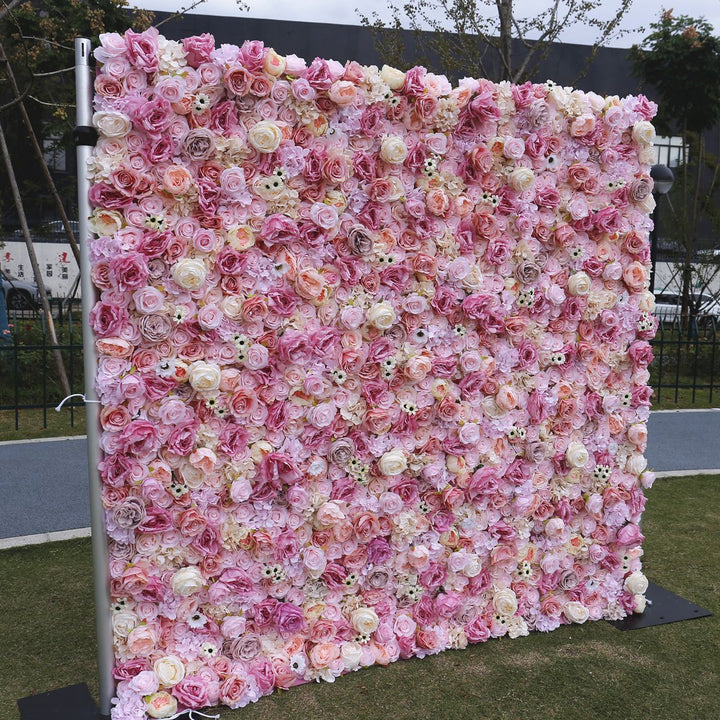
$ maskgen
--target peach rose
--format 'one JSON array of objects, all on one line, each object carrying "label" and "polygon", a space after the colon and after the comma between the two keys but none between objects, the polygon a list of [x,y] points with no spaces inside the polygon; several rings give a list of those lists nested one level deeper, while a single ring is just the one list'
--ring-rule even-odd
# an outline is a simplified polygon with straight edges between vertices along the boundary
[{"label": "peach rose", "polygon": [[505,410],[512,410],[517,406],[518,398],[517,393],[513,387],[509,385],[503,385],[498,391],[495,399],[498,406]]},{"label": "peach rose", "polygon": [[444,190],[440,188],[431,188],[426,195],[426,204],[428,209],[433,215],[440,216],[444,216],[450,210],[450,200]]},{"label": "peach rose", "polygon": [[149,656],[154,650],[158,640],[157,634],[153,627],[146,625],[140,625],[132,630],[129,635],[127,645],[130,652],[135,655],[143,657]]},{"label": "peach rose", "polygon": [[625,268],[623,274],[623,278],[627,287],[636,292],[643,290],[647,279],[647,274],[644,266],[639,261],[634,261]]},{"label": "peach rose", "polygon": [[343,106],[350,105],[354,100],[356,95],[356,91],[354,83],[348,81],[338,80],[332,84],[328,92],[328,98],[338,105]]},{"label": "peach rose", "polygon": [[317,669],[325,667],[340,657],[340,650],[336,644],[332,642],[326,642],[315,645],[310,652],[309,656],[312,666]]},{"label": "peach rose", "polygon": [[325,282],[323,276],[314,268],[298,271],[295,283],[296,289],[300,296],[308,300],[319,299],[322,295],[325,288]]},{"label": "peach rose", "polygon": [[165,171],[163,178],[163,188],[172,195],[177,196],[183,195],[188,192],[192,184],[192,177],[188,170],[183,166],[177,165],[171,165]]}]

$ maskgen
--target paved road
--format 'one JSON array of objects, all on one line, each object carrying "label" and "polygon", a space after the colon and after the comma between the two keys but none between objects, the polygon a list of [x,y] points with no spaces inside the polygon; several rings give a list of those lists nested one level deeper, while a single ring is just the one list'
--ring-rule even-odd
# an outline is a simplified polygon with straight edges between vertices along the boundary
[{"label": "paved road", "polygon": [[[86,442],[84,438],[51,441],[20,443],[0,443],[0,538],[4,538],[89,527],[89,507],[87,487]],[[649,444],[647,455],[650,467],[656,471],[664,471],[720,468],[720,410],[714,411],[674,412],[653,413],[649,422]]]}]

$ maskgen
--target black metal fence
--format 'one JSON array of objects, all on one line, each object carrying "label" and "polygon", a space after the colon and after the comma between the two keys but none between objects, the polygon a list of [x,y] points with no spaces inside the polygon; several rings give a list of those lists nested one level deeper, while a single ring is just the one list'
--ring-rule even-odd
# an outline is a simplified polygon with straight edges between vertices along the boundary
[{"label": "black metal fence", "polygon": [[[41,314],[30,310],[11,312],[12,342],[0,345],[0,414],[11,413],[15,431],[19,428],[23,411],[35,411],[39,416],[33,422],[41,422],[43,428],[48,426],[48,416],[64,396],[53,353],[56,348],[61,352],[72,393],[82,393],[84,388],[81,311],[79,301],[53,301],[53,311],[59,343],[56,347],[50,343]],[[714,316],[696,318],[687,327],[677,320],[660,324],[656,337],[652,342],[655,358],[650,368],[650,383],[655,390],[653,404],[664,406],[678,404],[684,407],[720,405],[720,341],[718,323]],[[84,403],[74,398],[65,404],[66,422],[74,426],[79,416],[77,411]]]},{"label": "black metal fence", "polygon": [[[51,302],[58,344],[54,346],[48,334],[42,311],[37,309],[11,310],[9,316],[11,331],[11,342],[0,342],[0,411],[2,415],[12,414],[12,424],[15,430],[19,429],[21,417],[24,411],[33,411],[39,415],[32,420],[36,428],[39,419],[45,429],[48,425],[48,416],[65,396],[55,358],[54,351],[59,349],[72,393],[82,393],[84,389],[81,309],[80,300],[56,300]],[[65,404],[66,420],[72,428],[78,417],[77,409],[84,404],[74,398]]]},{"label": "black metal fence", "polygon": [[694,318],[684,323],[678,319],[660,324],[655,338],[652,343],[655,357],[650,369],[651,373],[650,382],[655,390],[654,404],[665,402],[681,404],[686,407],[700,404],[707,406],[720,405],[720,351],[718,333],[718,319],[710,315]]}]

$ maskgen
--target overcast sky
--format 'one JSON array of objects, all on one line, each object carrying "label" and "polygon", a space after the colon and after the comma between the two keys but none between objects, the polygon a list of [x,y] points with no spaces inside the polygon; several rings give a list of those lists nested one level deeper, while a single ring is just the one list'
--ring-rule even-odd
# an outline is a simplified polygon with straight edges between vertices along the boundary
[{"label": "overcast sky", "polygon": [[[356,8],[360,5],[366,13],[378,12],[382,17],[388,17],[387,0],[246,0],[250,6],[250,12],[239,12],[235,0],[206,0],[191,12],[203,14],[268,18],[282,20],[347,24],[360,24]],[[720,0],[683,0],[681,4],[670,2],[656,4],[647,0],[635,0],[634,5],[624,18],[623,27],[630,29],[648,25],[657,18],[662,7],[673,7],[676,14],[683,14],[695,17],[703,17],[713,25],[716,33],[720,31]],[[189,5],[193,0],[130,0],[131,5],[161,11],[176,11]],[[575,25],[559,38],[564,41],[591,45],[596,38],[590,27]],[[549,0],[524,0],[516,3],[519,12],[532,14],[549,6]],[[627,47],[642,39],[645,33],[634,32],[608,44],[617,47]],[[613,14],[620,0],[607,0],[599,18],[604,19]]]}]

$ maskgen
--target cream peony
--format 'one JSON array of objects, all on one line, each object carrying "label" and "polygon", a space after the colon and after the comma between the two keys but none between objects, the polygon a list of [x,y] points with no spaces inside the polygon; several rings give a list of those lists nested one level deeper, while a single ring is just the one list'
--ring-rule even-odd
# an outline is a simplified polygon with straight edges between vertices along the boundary
[{"label": "cream peony", "polygon": [[578,271],[570,276],[567,283],[567,288],[569,293],[574,296],[583,296],[589,294],[591,287],[591,281],[589,276],[583,271]]},{"label": "cream peony", "polygon": [[278,125],[270,121],[260,121],[251,128],[248,133],[248,140],[251,146],[261,153],[271,153],[277,150],[283,138],[281,129]]},{"label": "cream peony", "polygon": [[401,449],[395,448],[385,453],[379,460],[378,466],[382,474],[390,476],[398,475],[404,472],[407,467],[407,459],[404,453]]},{"label": "cream peony", "polygon": [[366,607],[360,607],[352,612],[351,619],[353,626],[357,632],[368,635],[375,631],[379,624],[379,619],[377,614],[374,609]]},{"label": "cream peony", "polygon": [[625,466],[625,471],[633,475],[638,476],[643,473],[647,466],[647,459],[640,453],[631,453],[627,459]]},{"label": "cream peony", "polygon": [[493,597],[493,606],[497,613],[506,617],[512,616],[516,613],[518,605],[517,601],[517,597],[514,591],[508,588],[496,591]]},{"label": "cream peony", "polygon": [[636,143],[649,145],[654,142],[656,135],[654,126],[648,121],[643,120],[635,123],[633,127],[632,134],[633,139]]},{"label": "cream peony", "polygon": [[113,613],[112,620],[113,632],[116,637],[121,638],[127,638],[131,631],[138,625],[139,619],[135,612],[128,610],[124,610]]},{"label": "cream peony", "polygon": [[103,111],[94,113],[92,121],[94,126],[102,136],[113,138],[125,137],[132,128],[132,123],[129,117],[121,112],[113,111]]},{"label": "cream peony", "polygon": [[185,676],[185,667],[181,659],[173,655],[169,655],[158,659],[154,664],[153,669],[161,685],[168,687],[174,686],[182,680]]},{"label": "cream peony", "polygon": [[356,642],[345,642],[341,645],[340,652],[340,656],[347,670],[354,670],[358,668],[360,664],[362,656],[362,646]]},{"label": "cream peony", "polygon": [[572,622],[582,624],[589,618],[589,611],[581,602],[572,601],[565,604],[563,608],[563,611],[568,620]]},{"label": "cream peony", "polygon": [[207,275],[207,271],[204,263],[200,260],[189,258],[185,258],[178,261],[173,267],[172,272],[173,280],[179,285],[185,289],[190,290],[196,290],[202,287],[205,282]]},{"label": "cream peony", "polygon": [[197,361],[190,366],[189,373],[189,383],[197,392],[212,392],[219,388],[221,380],[221,372],[220,367],[214,364],[203,361]]},{"label": "cream peony", "polygon": [[580,442],[574,441],[569,444],[565,454],[567,460],[571,467],[578,468],[583,468],[587,463],[589,459],[589,454],[585,446]]},{"label": "cream peony", "polygon": [[380,155],[383,160],[391,164],[402,164],[405,160],[408,154],[408,149],[403,139],[398,136],[385,136],[382,141],[380,151]]},{"label": "cream peony", "polygon": [[396,317],[395,311],[392,305],[387,302],[380,302],[371,307],[367,312],[366,316],[368,321],[377,328],[383,330],[387,330],[395,323]]},{"label": "cream peony", "polygon": [[199,569],[195,566],[189,566],[176,571],[173,575],[171,581],[172,588],[175,594],[183,597],[187,597],[198,592],[203,588],[205,581]]},{"label": "cream peony", "polygon": [[405,73],[393,67],[387,65],[383,65],[380,74],[383,81],[393,90],[399,90],[403,87],[405,80]]},{"label": "cream peony", "polygon": [[517,167],[510,174],[508,180],[511,187],[518,192],[524,192],[530,189],[533,185],[535,180],[535,176],[532,169],[524,167]]}]

